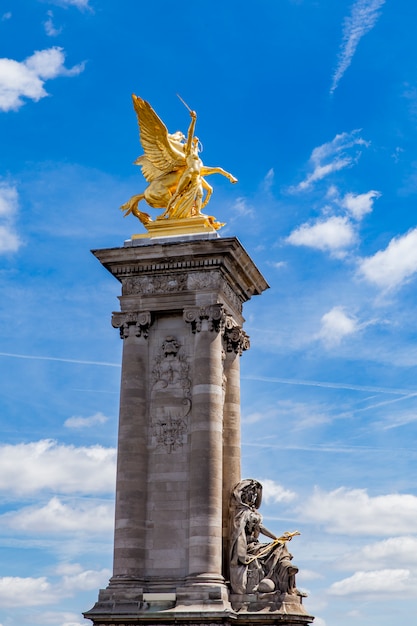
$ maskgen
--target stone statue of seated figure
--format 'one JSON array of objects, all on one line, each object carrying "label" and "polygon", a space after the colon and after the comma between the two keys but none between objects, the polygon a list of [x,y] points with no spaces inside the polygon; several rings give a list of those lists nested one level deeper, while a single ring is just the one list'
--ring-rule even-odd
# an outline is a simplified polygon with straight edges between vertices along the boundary
[{"label": "stone statue of seated figure", "polygon": [[[277,537],[262,525],[262,515],[258,511],[262,497],[262,485],[254,479],[247,479],[238,483],[232,493],[230,511],[229,562],[230,583],[233,594],[260,594],[276,592],[280,594],[301,595],[296,588],[295,578],[298,568],[292,564],[292,556],[288,550],[287,543],[299,532],[285,533],[281,537]],[[271,539],[270,543],[261,543],[258,538],[261,534]]]}]

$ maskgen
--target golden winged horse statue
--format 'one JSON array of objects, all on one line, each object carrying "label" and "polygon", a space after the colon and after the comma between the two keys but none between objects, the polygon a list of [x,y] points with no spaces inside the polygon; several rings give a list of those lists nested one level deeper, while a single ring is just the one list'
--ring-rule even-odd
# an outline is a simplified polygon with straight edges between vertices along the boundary
[{"label": "golden winged horse statue", "polygon": [[[139,201],[145,200],[150,207],[165,211],[155,219],[159,220],[193,218],[204,215],[201,212],[209,201],[213,190],[204,177],[213,174],[220,174],[228,178],[232,183],[236,183],[237,179],[220,167],[208,167],[203,164],[199,156],[199,139],[194,136],[197,114],[189,108],[191,119],[186,138],[180,130],[170,135],[165,125],[148,102],[133,94],[133,102],[138,121],[140,141],[145,153],[133,162],[140,166],[144,177],[149,184],[143,193],[132,196],[121,208],[127,216],[132,213],[147,227],[153,221],[149,214],[138,209]],[[211,227],[216,230],[223,225],[210,216],[203,216],[208,220]]]}]

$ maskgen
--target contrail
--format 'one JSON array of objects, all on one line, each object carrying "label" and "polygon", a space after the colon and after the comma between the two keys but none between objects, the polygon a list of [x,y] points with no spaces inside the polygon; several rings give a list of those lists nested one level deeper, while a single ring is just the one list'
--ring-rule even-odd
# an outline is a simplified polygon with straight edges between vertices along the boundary
[{"label": "contrail", "polygon": [[302,451],[318,453],[353,454],[351,453],[368,453],[372,452],[377,453],[382,453],[386,455],[402,453],[407,453],[416,456],[416,450],[411,446],[408,448],[385,448],[380,448],[373,446],[332,446],[320,445],[318,444],[313,446],[303,445],[297,445],[274,443],[259,443],[246,441],[243,437],[242,444],[243,447],[250,447],[270,449],[287,450]]},{"label": "contrail", "polygon": [[250,380],[273,383],[308,386],[338,389],[343,389],[355,391],[361,391],[375,393],[383,393],[404,396],[408,396],[417,394],[417,390],[413,390],[389,388],[354,385],[343,383],[335,383],[323,381],[305,380],[266,377],[260,376],[242,376],[242,380]]},{"label": "contrail", "polygon": [[12,353],[0,352],[0,356],[16,358],[32,360],[38,360],[53,361],[69,363],[101,366],[110,367],[114,367],[121,368],[120,364],[112,363],[108,362],[90,361],[83,360],[54,357],[47,356],[29,355],[16,354]]},{"label": "contrail", "polygon": [[[326,381],[304,380],[258,376],[242,376],[242,380],[249,380],[272,383],[307,386],[335,389],[343,389],[362,392],[380,393],[410,397],[417,395],[417,390],[416,390],[376,387],[346,384],[347,383],[334,383]],[[15,353],[0,352],[0,356],[14,358],[33,360],[39,360],[98,366],[120,368],[121,364],[101,361],[92,361],[77,359],[72,359],[57,357],[34,355],[15,354]]]}]

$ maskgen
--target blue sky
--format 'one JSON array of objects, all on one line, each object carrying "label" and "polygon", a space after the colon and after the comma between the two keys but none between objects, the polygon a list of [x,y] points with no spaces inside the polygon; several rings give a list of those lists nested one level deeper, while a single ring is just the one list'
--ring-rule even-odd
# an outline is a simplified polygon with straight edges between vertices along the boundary
[{"label": "blue sky", "polygon": [[319,626],[390,626],[415,620],[417,604],[417,493],[415,480],[417,413],[417,325],[415,316],[417,268],[417,47],[415,41],[417,6],[408,0],[283,0],[190,2],[83,0],[1,0],[0,11],[0,338],[2,440],[0,446],[0,626],[78,626],[111,574],[114,472],[122,341],[110,324],[111,311],[118,309],[119,286],[90,253],[90,249],[119,246],[143,226],[133,217],[124,218],[117,208],[146,185],[133,161],[141,153],[131,92],[149,100],[171,131],[188,129],[189,114],[176,96],[177,92],[198,112],[197,133],[204,145],[203,163],[223,166],[240,180],[236,186],[219,176],[210,177],[214,190],[209,212],[227,224],[220,234],[239,238],[272,287],[246,305],[245,316],[252,347],[242,358],[242,474],[258,478],[265,486],[264,523],[276,533],[298,529],[303,533],[290,544],[300,572],[297,585],[309,593],[306,605]]}]

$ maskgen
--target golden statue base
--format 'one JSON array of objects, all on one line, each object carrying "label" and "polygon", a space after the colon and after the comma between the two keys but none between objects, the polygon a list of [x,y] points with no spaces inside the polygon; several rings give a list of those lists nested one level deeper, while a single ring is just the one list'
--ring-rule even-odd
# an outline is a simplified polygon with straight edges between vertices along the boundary
[{"label": "golden statue base", "polygon": [[132,235],[132,239],[154,238],[183,235],[207,233],[215,232],[225,224],[217,222],[214,217],[200,214],[192,217],[173,219],[157,219],[154,221],[150,221],[144,225],[148,233],[140,234],[136,234]]}]

